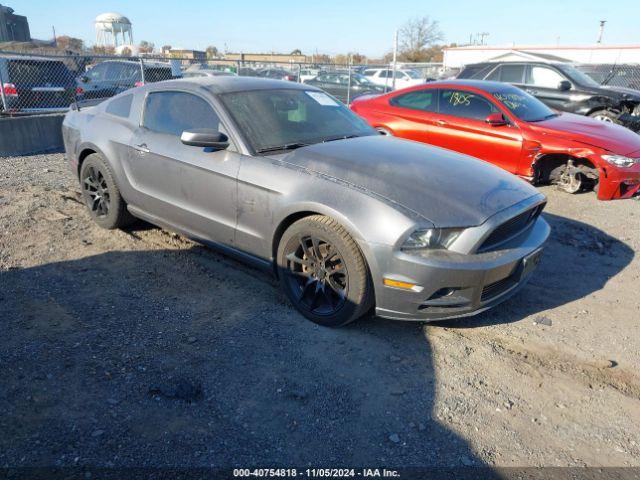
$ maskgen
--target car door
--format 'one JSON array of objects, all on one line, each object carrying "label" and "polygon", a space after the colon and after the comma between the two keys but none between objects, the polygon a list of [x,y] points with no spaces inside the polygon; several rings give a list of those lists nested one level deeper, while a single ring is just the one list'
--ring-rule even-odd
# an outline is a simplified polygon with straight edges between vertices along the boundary
[{"label": "car door", "polygon": [[397,136],[408,139],[425,143],[431,143],[430,132],[435,128],[438,111],[437,105],[438,97],[438,89],[432,88],[428,88],[395,95],[389,99],[388,108],[388,122],[385,126]]},{"label": "car door", "polygon": [[125,172],[137,194],[137,206],[158,219],[190,232],[200,238],[227,245],[233,245],[236,219],[237,196],[236,185],[240,156],[233,144],[225,151],[184,145],[179,138],[183,131],[199,128],[212,129],[226,134],[227,130],[224,126],[211,103],[203,97],[190,92],[176,90],[149,92],[146,97],[141,125],[134,133]]},{"label": "car door", "polygon": [[563,111],[570,111],[571,96],[573,95],[572,89],[563,90],[559,88],[562,81],[568,81],[568,79],[556,69],[545,65],[529,65],[527,68],[524,90],[533,95],[550,107]]},{"label": "car door", "polygon": [[508,171],[515,172],[521,156],[523,139],[520,129],[515,125],[492,126],[485,121],[488,115],[494,113],[502,113],[500,109],[486,97],[481,94],[462,89],[440,89],[438,103],[438,114],[435,121],[428,134],[429,143],[445,148],[476,157],[497,165]]}]

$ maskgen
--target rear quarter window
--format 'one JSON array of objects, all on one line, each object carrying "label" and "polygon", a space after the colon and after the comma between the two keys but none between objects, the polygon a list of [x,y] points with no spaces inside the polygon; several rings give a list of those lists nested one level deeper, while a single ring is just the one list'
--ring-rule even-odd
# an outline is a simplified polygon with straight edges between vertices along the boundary
[{"label": "rear quarter window", "polygon": [[389,103],[393,106],[423,111],[434,112],[437,110],[437,90],[428,90],[416,91],[396,96],[390,99]]},{"label": "rear quarter window", "polygon": [[128,118],[130,114],[133,97],[134,95],[130,94],[110,101],[106,108],[106,112],[112,115],[124,118]]}]

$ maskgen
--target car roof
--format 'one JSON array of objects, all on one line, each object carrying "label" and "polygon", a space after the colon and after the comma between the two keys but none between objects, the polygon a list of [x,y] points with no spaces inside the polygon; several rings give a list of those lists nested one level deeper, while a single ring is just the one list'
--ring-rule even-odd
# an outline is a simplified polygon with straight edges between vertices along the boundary
[{"label": "car roof", "polygon": [[15,55],[0,53],[0,59],[11,60],[18,60],[41,61],[48,61],[63,62],[63,58],[56,58],[46,57],[27,55]]},{"label": "car roof", "polygon": [[220,94],[244,91],[285,89],[296,90],[320,90],[310,85],[287,81],[256,77],[230,76],[208,76],[206,77],[196,77],[184,78],[149,84],[143,88],[155,91],[170,89],[174,86],[179,86],[202,87],[214,94]]},{"label": "car roof", "polygon": [[[98,65],[104,63],[112,63],[129,64],[140,65],[140,62],[135,60],[128,60],[112,59],[110,60],[106,60],[102,62],[96,63],[94,65]],[[171,65],[168,63],[159,62],[155,61],[143,61],[143,65],[146,67],[151,67],[158,68],[156,67],[167,68],[171,68]]]},{"label": "car roof", "polygon": [[491,93],[503,90],[506,88],[517,88],[507,83],[494,81],[467,79],[454,79],[450,80],[445,80],[435,81],[423,84],[422,86],[427,86],[435,88],[439,86],[455,87],[457,86],[477,88]]}]

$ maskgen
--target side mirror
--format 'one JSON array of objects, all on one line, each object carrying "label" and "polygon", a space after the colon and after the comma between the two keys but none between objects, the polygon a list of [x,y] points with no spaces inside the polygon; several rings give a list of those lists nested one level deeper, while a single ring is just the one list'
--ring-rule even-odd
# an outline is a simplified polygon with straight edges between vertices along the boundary
[{"label": "side mirror", "polygon": [[558,83],[558,90],[563,91],[567,91],[571,89],[572,87],[572,83],[567,80],[563,80]]},{"label": "side mirror", "polygon": [[502,126],[507,125],[507,122],[504,117],[501,113],[490,113],[485,120],[486,123],[494,127]]},{"label": "side mirror", "polygon": [[223,150],[229,147],[229,138],[224,134],[218,131],[210,129],[194,129],[192,130],[184,131],[181,136],[181,142],[186,145],[201,147],[210,147],[219,150]]}]

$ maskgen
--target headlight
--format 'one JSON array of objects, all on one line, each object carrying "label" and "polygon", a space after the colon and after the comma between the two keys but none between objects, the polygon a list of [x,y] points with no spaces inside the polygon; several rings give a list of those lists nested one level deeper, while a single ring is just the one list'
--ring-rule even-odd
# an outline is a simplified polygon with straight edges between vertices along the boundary
[{"label": "headlight", "polygon": [[600,155],[604,160],[613,165],[620,167],[629,167],[637,163],[640,163],[640,159],[632,158],[620,155]]},{"label": "headlight", "polygon": [[404,244],[402,248],[404,250],[433,249],[448,249],[455,240],[457,239],[464,229],[454,228],[444,228],[442,229],[435,228],[431,229],[418,230],[411,234]]}]

